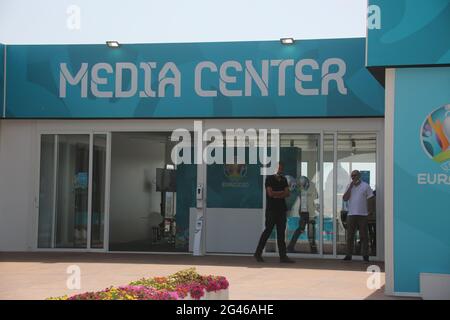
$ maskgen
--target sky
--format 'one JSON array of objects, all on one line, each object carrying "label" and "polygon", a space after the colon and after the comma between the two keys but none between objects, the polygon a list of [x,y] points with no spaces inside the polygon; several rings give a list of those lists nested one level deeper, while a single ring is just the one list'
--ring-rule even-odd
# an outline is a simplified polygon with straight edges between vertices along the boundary
[{"label": "sky", "polygon": [[292,37],[296,39],[311,39],[365,37],[367,0],[207,0],[25,0],[0,0],[0,43],[13,44],[68,44],[103,43],[107,40],[116,40],[122,43],[154,43],[277,40],[283,37]]}]

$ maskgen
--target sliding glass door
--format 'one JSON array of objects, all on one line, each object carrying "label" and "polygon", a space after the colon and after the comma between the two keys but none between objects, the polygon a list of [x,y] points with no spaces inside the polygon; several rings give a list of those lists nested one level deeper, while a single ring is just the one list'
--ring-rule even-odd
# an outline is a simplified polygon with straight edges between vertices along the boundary
[{"label": "sliding glass door", "polygon": [[[353,170],[359,170],[363,181],[367,182],[375,192],[377,185],[377,133],[349,132],[324,133],[323,156],[323,197],[324,215],[322,232],[323,254],[337,257],[347,255],[347,203],[343,200],[343,196],[351,180],[350,176]],[[376,223],[382,211],[375,206],[376,196],[367,200],[368,212],[369,248],[371,256],[377,256],[377,231],[380,227]],[[361,243],[358,230],[354,239],[355,245],[352,254],[357,256],[361,254]]]},{"label": "sliding glass door", "polygon": [[[288,179],[291,195],[286,200],[288,207],[288,214],[286,232],[286,241],[288,252],[294,256],[297,254],[318,255],[326,257],[338,257],[347,254],[347,243],[346,204],[342,198],[350,181],[350,175],[353,170],[359,170],[363,181],[367,182],[375,192],[378,178],[377,165],[377,133],[347,132],[325,132],[321,134],[280,134],[280,157],[285,166],[285,174]],[[376,197],[368,199],[369,255],[376,257],[380,255],[376,245],[381,241],[376,235],[380,233],[382,211],[376,207]],[[276,234],[274,229],[266,247],[265,253],[277,253]],[[355,242],[353,255],[360,255],[361,243],[358,231],[353,242]]]},{"label": "sliding glass door", "polygon": [[286,200],[288,209],[287,220],[286,240],[288,252],[293,253],[319,254],[321,246],[320,241],[320,229],[322,218],[320,212],[320,200],[319,196],[320,184],[320,134],[286,134],[280,136],[280,157],[285,167],[285,174],[288,180],[290,191],[290,196]]},{"label": "sliding glass door", "polygon": [[38,237],[38,248],[76,248],[80,249],[103,248],[105,207],[106,143],[106,134],[42,134],[41,139],[39,210]]},{"label": "sliding glass door", "polygon": [[[347,254],[346,242],[347,236],[347,226],[345,213],[347,209],[347,205],[342,198],[351,179],[350,176],[352,171],[356,170],[360,171],[362,180],[369,184],[375,195],[377,187],[377,141],[376,134],[368,133],[337,133],[337,174],[336,207],[337,211],[336,220],[336,247],[337,255],[343,255]],[[376,209],[376,196],[369,199],[367,204],[368,208],[369,251],[369,255],[373,256],[377,256],[377,217],[380,216],[380,208]],[[352,254],[356,255],[360,255],[362,246],[358,232],[355,237],[355,244]]]}]

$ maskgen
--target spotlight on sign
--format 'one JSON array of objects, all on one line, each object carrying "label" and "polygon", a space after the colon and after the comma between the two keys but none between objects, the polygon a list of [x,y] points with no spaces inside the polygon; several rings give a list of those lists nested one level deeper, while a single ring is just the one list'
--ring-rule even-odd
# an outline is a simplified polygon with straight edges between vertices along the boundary
[{"label": "spotlight on sign", "polygon": [[293,42],[295,42],[293,38],[281,38],[280,41],[283,45],[291,45],[295,43]]},{"label": "spotlight on sign", "polygon": [[120,43],[117,41],[106,41],[106,45],[111,48],[118,48],[120,47]]}]

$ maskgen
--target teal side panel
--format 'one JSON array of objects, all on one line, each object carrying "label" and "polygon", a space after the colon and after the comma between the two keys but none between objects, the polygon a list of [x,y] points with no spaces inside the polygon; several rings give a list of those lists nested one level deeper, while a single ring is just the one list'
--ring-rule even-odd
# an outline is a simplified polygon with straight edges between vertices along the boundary
[{"label": "teal side panel", "polygon": [[450,96],[450,68],[418,68],[414,69],[397,69],[395,85],[394,138],[394,260],[394,292],[420,292],[419,279],[420,273],[437,273],[450,274]]},{"label": "teal side panel", "polygon": [[[396,66],[442,64],[450,64],[450,0],[370,0],[369,5],[378,6],[379,10],[380,28],[369,28],[367,40],[367,66]],[[376,11],[369,10],[369,23],[375,17]]]}]

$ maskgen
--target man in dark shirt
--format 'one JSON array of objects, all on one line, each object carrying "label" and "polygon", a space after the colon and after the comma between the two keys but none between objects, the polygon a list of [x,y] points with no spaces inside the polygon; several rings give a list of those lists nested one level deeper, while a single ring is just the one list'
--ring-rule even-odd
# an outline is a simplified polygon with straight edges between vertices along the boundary
[{"label": "man in dark shirt", "polygon": [[268,239],[275,225],[277,229],[277,241],[279,252],[280,262],[285,263],[293,263],[294,261],[288,258],[286,252],[285,234],[287,215],[286,216],[287,208],[285,198],[289,197],[289,189],[287,179],[282,175],[284,167],[280,161],[277,173],[274,175],[267,177],[265,182],[266,194],[266,212],[265,229],[260,238],[254,257],[259,262],[264,262],[262,255],[263,250]]}]

